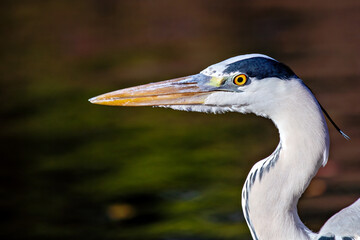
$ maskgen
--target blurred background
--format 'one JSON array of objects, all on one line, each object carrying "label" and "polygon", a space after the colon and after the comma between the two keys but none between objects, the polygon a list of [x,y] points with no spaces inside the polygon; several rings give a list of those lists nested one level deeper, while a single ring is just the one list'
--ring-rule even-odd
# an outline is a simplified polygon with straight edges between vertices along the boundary
[{"label": "blurred background", "polygon": [[272,152],[278,143],[278,133],[271,121],[253,116],[230,113],[223,115],[179,112],[167,109],[103,107],[90,104],[86,99],[113,90],[197,73],[212,64],[237,55],[256,52],[269,55],[289,65],[311,88],[335,121],[352,139],[348,142],[329,125],[331,137],[331,150],[329,164],[320,171],[299,203],[300,217],[315,232],[333,214],[360,196],[360,80],[360,2],[356,0],[308,0],[298,1],[276,0],[231,0],[215,1],[193,0],[159,0],[17,1],[3,0],[0,4],[1,34],[0,73],[1,153],[1,239],[104,239],[191,240],[251,239],[240,207],[240,192],[246,176],[252,165]]}]

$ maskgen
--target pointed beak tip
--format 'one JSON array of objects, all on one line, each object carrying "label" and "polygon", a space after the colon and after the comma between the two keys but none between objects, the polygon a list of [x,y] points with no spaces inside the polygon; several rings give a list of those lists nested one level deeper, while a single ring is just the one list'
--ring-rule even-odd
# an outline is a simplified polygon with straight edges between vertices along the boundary
[{"label": "pointed beak tip", "polygon": [[87,100],[89,101],[89,102],[94,104],[95,102],[96,104],[97,99],[96,101],[96,97],[94,97]]},{"label": "pointed beak tip", "polygon": [[93,104],[98,104],[103,105],[101,104],[105,101],[101,99],[99,99],[98,95],[97,97],[95,97],[88,99],[89,102]]}]

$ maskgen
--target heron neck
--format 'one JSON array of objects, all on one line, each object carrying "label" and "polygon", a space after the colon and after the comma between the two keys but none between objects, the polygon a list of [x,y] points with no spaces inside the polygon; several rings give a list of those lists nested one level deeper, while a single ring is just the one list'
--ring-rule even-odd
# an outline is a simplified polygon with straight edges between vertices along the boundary
[{"label": "heron neck", "polygon": [[[278,128],[280,136],[280,143],[278,147],[272,155],[256,164],[250,172],[245,184],[243,191],[243,208],[254,239],[311,239],[313,234],[301,221],[297,212],[297,204],[299,199],[322,164],[326,163],[329,145],[327,125],[320,108],[316,100],[306,87],[297,90],[296,94],[289,95],[286,101],[282,102],[278,111],[274,111],[270,117]],[[247,200],[244,199],[244,192],[247,192]]]}]

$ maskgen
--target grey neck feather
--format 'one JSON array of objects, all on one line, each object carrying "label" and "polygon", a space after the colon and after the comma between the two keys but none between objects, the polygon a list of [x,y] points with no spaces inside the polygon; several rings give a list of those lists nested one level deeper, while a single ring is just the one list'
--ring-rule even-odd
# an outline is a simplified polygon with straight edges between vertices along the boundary
[{"label": "grey neck feather", "polygon": [[[329,142],[327,125],[320,108],[316,100],[310,92],[305,88],[301,88],[296,91],[296,94],[292,94],[286,102],[282,102],[280,107],[269,115],[279,130],[280,138],[280,143],[274,152],[267,158],[255,164],[249,174],[243,187],[242,198],[243,211],[251,232],[253,239],[263,240],[282,239],[311,239],[316,236],[301,221],[297,212],[297,204],[300,197],[323,162],[325,164],[328,156]],[[287,109],[282,112],[281,109]]]}]

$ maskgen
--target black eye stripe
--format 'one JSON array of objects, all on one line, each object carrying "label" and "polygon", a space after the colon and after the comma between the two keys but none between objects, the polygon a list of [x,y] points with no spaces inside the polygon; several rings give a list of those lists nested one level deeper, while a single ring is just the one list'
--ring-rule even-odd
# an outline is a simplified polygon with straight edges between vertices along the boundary
[{"label": "black eye stripe", "polygon": [[238,61],[237,61],[227,65],[225,70],[223,72],[229,74],[233,72],[241,72],[246,73],[248,77],[259,79],[270,77],[277,77],[281,79],[289,79],[296,76],[294,72],[290,68],[283,64],[274,60],[262,57],[255,57]]}]

